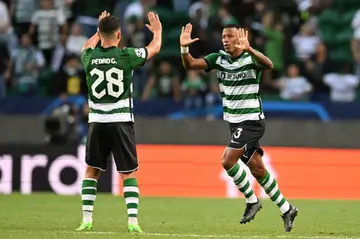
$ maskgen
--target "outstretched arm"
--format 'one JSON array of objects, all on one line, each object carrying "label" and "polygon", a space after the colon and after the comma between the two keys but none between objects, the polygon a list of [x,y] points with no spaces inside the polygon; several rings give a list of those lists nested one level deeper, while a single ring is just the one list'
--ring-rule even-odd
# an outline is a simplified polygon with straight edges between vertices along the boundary
[{"label": "outstretched arm", "polygon": [[261,52],[257,51],[251,47],[250,47],[248,51],[247,51],[258,63],[260,65],[264,68],[267,69],[271,69],[273,68],[273,64],[271,60],[263,54]]},{"label": "outstretched arm", "polygon": [[188,46],[192,43],[199,40],[199,38],[191,39],[192,25],[190,23],[185,26],[187,27],[182,27],[182,30],[180,38],[181,54],[182,62],[185,69],[190,70],[204,70],[208,69],[208,65],[206,61],[204,59],[200,58],[197,59],[192,57],[190,53],[189,52],[189,48]]},{"label": "outstretched arm", "polygon": [[85,49],[90,48],[95,48],[97,44],[100,40],[100,37],[98,32],[96,32],[92,37],[85,42],[82,48],[81,52],[83,52]]},{"label": "outstretched arm", "polygon": [[[90,48],[95,48],[97,44],[100,40],[100,36],[98,30],[92,37],[85,42],[82,48],[82,53],[85,49]],[[99,17],[99,22],[104,18],[111,15],[109,14],[111,13],[107,13],[107,11],[103,11]]]},{"label": "outstretched arm", "polygon": [[247,52],[257,61],[260,66],[266,69],[271,69],[273,68],[273,64],[271,60],[270,59],[260,52],[252,48],[249,43],[248,38],[248,31],[244,29],[239,29],[238,32],[238,42],[239,42],[235,47]]},{"label": "outstretched arm", "polygon": [[161,23],[158,15],[153,13],[154,12],[150,12],[148,15],[148,17],[150,25],[146,24],[146,26],[153,34],[153,38],[149,45],[146,48],[148,53],[147,55],[147,59],[149,59],[153,57],[159,53],[161,48],[162,42],[162,25]]}]

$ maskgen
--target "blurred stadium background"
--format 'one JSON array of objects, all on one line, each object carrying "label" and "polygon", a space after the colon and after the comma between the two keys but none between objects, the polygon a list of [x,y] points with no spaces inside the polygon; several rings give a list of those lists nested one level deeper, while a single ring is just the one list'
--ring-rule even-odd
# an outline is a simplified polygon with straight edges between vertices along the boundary
[{"label": "blurred stadium background", "polygon": [[[105,9],[122,19],[122,46],[140,47],[148,44],[153,36],[145,27],[147,11],[151,10],[158,13],[163,25],[163,45],[160,54],[134,73],[136,130],[140,163],[139,182],[142,196],[156,198],[145,198],[142,205],[144,209],[139,219],[144,221],[146,231],[157,232],[144,237],[194,238],[222,237],[227,238],[255,238],[281,238],[281,223],[271,219],[278,212],[269,202],[257,221],[245,228],[236,225],[242,211],[242,201],[225,199],[242,197],[221,167],[220,160],[223,149],[229,139],[228,126],[222,120],[222,110],[215,74],[202,72],[187,72],[182,68],[179,49],[179,36],[181,27],[190,21],[194,25],[193,36],[201,39],[189,49],[196,58],[221,49],[221,36],[222,26],[229,23],[237,23],[251,31],[251,45],[263,52],[274,61],[274,70],[264,72],[261,82],[261,89],[267,123],[266,133],[262,141],[266,152],[264,162],[277,178],[284,195],[298,204],[301,212],[293,238],[357,238],[360,234],[356,217],[360,211],[360,182],[356,177],[360,171],[360,35],[360,0],[0,0],[0,195],[0,237],[9,238],[85,238],[70,233],[80,217],[80,200],[78,196],[84,168],[84,144],[87,132],[87,92],[84,74],[79,58],[82,45],[97,29],[97,15]],[[119,215],[124,208],[113,197],[104,194],[97,200],[99,224],[102,231],[111,230],[125,218]],[[99,183],[99,191],[108,194],[121,195],[121,182],[109,159],[109,170],[103,174]],[[121,234],[103,232],[103,238],[122,238]],[[268,198],[253,180],[256,193],[261,198]],[[55,198],[54,194],[73,196]],[[326,199],[327,201],[310,201],[315,199]],[[59,229],[69,233],[60,234]]]}]

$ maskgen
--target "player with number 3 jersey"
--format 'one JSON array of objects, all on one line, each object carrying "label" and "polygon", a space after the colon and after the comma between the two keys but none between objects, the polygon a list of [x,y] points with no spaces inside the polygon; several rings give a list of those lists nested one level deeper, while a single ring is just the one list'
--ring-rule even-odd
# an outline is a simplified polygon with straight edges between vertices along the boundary
[{"label": "player with number 3 jersey", "polygon": [[262,204],[253,192],[245,171],[238,163],[239,159],[248,166],[252,174],[263,188],[273,202],[280,208],[284,224],[284,229],[287,233],[292,230],[295,217],[297,216],[298,210],[295,206],[289,204],[280,191],[277,183],[270,173],[266,170],[262,161],[263,151],[258,143],[265,131],[264,116],[259,89],[259,83],[262,71],[265,69],[270,69],[274,66],[270,59],[250,46],[248,39],[248,32],[236,25],[226,25],[223,30],[222,35],[222,42],[225,49],[208,55],[203,58],[193,58],[189,52],[189,45],[199,39],[191,39],[192,25],[188,24],[183,29],[180,37],[181,53],[182,62],[185,68],[191,70],[203,70],[207,71],[216,70],[223,104],[223,116],[225,121],[229,122],[230,130],[232,136],[223,154],[222,161],[222,165],[246,199],[246,207],[243,216],[240,220],[241,224],[247,223],[253,219],[258,211],[262,208]]},{"label": "player with number 3 jersey", "polygon": [[[112,152],[117,169],[123,181],[123,189],[128,215],[128,231],[138,233],[142,231],[138,223],[139,190],[136,178],[136,172],[138,168],[138,163],[135,140],[132,89],[133,85],[132,80],[133,70],[141,66],[149,59],[159,53],[161,46],[162,25],[157,14],[150,12],[148,16],[150,24],[146,25],[153,34],[153,39],[147,47],[141,48],[118,48],[121,36],[119,19],[104,11],[99,18],[98,32],[87,41],[83,46],[81,58],[86,74],[86,81],[88,86],[89,120],[89,130],[86,145],[86,171],[81,190],[82,194],[82,203],[83,219],[77,231],[88,231],[93,229],[92,216],[97,189],[97,182],[101,172],[106,170],[108,157]],[[101,40],[101,47],[96,46]]]}]

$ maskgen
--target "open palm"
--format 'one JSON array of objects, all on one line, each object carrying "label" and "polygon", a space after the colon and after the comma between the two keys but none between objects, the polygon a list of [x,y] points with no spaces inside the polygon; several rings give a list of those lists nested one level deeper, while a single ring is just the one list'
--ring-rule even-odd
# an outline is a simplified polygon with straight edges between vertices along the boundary
[{"label": "open palm", "polygon": [[246,51],[250,49],[250,44],[248,38],[248,31],[242,28],[240,28],[237,33],[238,40],[238,44],[235,45],[235,47],[244,51]]},{"label": "open palm", "polygon": [[184,47],[188,46],[194,42],[199,40],[199,38],[197,38],[191,39],[192,26],[193,25],[189,23],[184,27],[182,27],[182,31],[180,37],[180,45]]},{"label": "open palm", "polygon": [[148,15],[149,23],[151,24],[146,24],[146,27],[153,33],[158,32],[162,32],[162,25],[158,15],[153,12],[149,12]]}]

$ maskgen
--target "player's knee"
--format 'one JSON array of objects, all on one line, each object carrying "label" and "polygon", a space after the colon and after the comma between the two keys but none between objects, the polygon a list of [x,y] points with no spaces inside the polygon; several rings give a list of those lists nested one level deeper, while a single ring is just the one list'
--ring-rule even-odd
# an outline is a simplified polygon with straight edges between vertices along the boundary
[{"label": "player's knee", "polygon": [[136,171],[132,171],[134,172],[122,173],[120,173],[120,178],[121,176],[122,181],[132,178],[136,178]]},{"label": "player's knee", "polygon": [[100,175],[100,171],[99,169],[88,166],[86,168],[85,174],[85,178],[92,178],[98,180]]},{"label": "player's knee", "polygon": [[223,167],[225,170],[229,170],[237,163],[238,159],[238,157],[234,157],[226,150],[225,150],[224,154],[223,154],[221,163]]}]

